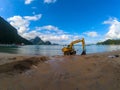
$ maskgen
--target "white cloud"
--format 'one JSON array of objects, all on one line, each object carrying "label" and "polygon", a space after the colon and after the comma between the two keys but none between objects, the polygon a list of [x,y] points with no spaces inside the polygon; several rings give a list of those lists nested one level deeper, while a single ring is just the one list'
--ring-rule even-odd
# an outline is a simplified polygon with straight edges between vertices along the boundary
[{"label": "white cloud", "polygon": [[35,21],[40,19],[41,18],[41,14],[37,15],[31,16],[22,16],[24,17],[20,16],[14,16],[7,19],[10,23],[11,25],[15,27],[18,31],[18,35],[19,34],[23,37],[27,39],[32,39],[36,37],[37,36],[39,36],[42,40],[46,41],[48,40],[52,42],[52,43],[67,44],[74,40],[83,38],[79,36],[81,35],[73,34],[66,33],[65,31],[64,31],[60,29],[59,28],[59,27],[51,25],[47,25],[38,27],[36,27],[32,30],[30,30],[30,25],[31,21]]},{"label": "white cloud", "polygon": [[29,16],[24,16],[25,19],[29,21],[31,20],[35,21],[41,18],[42,16],[42,14],[37,14],[39,15]]},{"label": "white cloud", "polygon": [[31,38],[31,32],[32,34],[32,38],[38,36],[40,36],[42,39],[47,40],[57,41],[60,40],[58,41],[63,40],[67,40],[69,35],[64,32],[64,31],[59,29],[58,27],[51,25],[45,25],[47,26],[38,27],[34,28],[36,29],[28,33],[24,34],[24,38],[25,37],[29,39]]},{"label": "white cloud", "polygon": [[61,34],[66,33],[62,31],[64,30],[60,30],[58,27],[51,25],[45,25],[47,26],[37,27],[36,26],[36,30],[41,31],[43,30],[49,32],[54,32],[58,34]]},{"label": "white cloud", "polygon": [[44,3],[51,4],[49,3],[54,3],[58,0],[44,0]]},{"label": "white cloud", "polygon": [[105,36],[106,39],[120,39],[120,21],[116,18],[109,18],[109,20],[104,21],[103,24],[109,24],[110,26],[109,25],[109,30]]},{"label": "white cloud", "polygon": [[25,0],[25,4],[31,4],[32,1],[35,1],[33,0]]},{"label": "white cloud", "polygon": [[19,34],[23,34],[25,31],[29,30],[29,26],[28,28],[29,24],[29,21],[25,20],[23,17],[19,16],[15,16],[11,17],[7,19],[10,23],[11,25],[15,27],[18,31]]},{"label": "white cloud", "polygon": [[98,36],[97,32],[93,31],[89,32],[87,32],[83,33],[90,37],[97,37]]},{"label": "white cloud", "polygon": [[37,36],[41,35],[41,33],[34,30],[32,31],[23,33],[22,36],[27,39],[29,40],[35,38]]},{"label": "white cloud", "polygon": [[50,25],[45,25],[47,26],[39,27],[37,28],[40,30],[45,30],[43,29],[47,30],[51,30],[58,31],[59,30],[58,27],[57,27]]},{"label": "white cloud", "polygon": [[36,29],[29,32],[23,34],[23,37],[28,39],[32,39],[36,37],[37,36],[39,36],[42,40],[47,41],[48,40],[52,42],[52,43],[56,43],[63,44],[67,43],[67,44],[74,40],[83,38],[79,36],[75,34],[76,35],[72,35],[67,33],[55,26],[51,25],[45,25],[47,26],[38,27],[34,28]]},{"label": "white cloud", "polygon": [[[53,43],[66,44],[70,43],[72,41],[77,39],[81,39],[79,35],[79,37],[74,35],[66,34],[61,34],[55,33],[57,34],[52,33],[52,32],[48,34],[47,32],[45,33],[46,32],[42,33],[44,32],[40,32],[33,30],[35,31],[31,31],[27,33],[24,33],[23,36],[24,38],[31,39],[36,38],[34,37],[39,36],[42,40],[47,41],[51,41]],[[76,39],[76,37],[77,37],[77,38]]]},{"label": "white cloud", "polygon": [[32,16],[23,16],[25,17],[19,16],[14,16],[7,19],[10,23],[11,25],[15,27],[18,31],[19,34],[22,35],[24,35],[22,34],[29,30],[30,21],[35,21],[40,19],[42,15],[40,14]]}]

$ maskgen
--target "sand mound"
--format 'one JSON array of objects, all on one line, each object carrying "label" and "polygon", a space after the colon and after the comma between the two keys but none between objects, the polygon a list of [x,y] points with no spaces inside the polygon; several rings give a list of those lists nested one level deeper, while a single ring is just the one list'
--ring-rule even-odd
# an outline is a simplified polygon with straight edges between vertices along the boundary
[{"label": "sand mound", "polygon": [[[13,72],[21,73],[27,70],[31,69],[32,66],[37,66],[40,62],[44,62],[44,61],[48,60],[48,57],[43,56],[41,57],[35,57],[23,58],[23,60],[20,60],[19,62],[19,60],[12,62],[1,65],[0,66],[0,73]],[[17,58],[17,57],[16,56],[16,58]]]}]

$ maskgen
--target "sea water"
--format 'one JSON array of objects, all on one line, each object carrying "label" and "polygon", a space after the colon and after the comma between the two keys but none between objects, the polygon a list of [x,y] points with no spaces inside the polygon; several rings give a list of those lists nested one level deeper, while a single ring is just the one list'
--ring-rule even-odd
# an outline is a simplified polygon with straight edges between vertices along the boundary
[{"label": "sea water", "polygon": [[[17,54],[32,55],[37,55],[48,56],[63,55],[63,51],[62,53],[61,49],[66,46],[60,45],[24,45],[26,46],[11,47],[0,47],[0,52],[5,53]],[[120,50],[120,45],[86,45],[86,52],[87,54],[94,53],[99,53],[113,51]],[[74,49],[77,51],[77,55],[80,55],[82,51],[82,46],[80,45],[76,45],[75,47],[74,45]]]}]

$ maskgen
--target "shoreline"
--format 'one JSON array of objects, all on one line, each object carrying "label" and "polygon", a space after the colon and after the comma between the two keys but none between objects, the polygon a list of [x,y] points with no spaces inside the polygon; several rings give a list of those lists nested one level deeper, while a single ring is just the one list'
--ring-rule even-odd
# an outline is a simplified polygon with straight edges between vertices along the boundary
[{"label": "shoreline", "polygon": [[[18,55],[31,56],[31,55],[34,56],[39,56],[39,55],[40,54],[28,54],[16,53],[4,52],[0,52],[0,56],[1,54],[5,54],[16,55]],[[120,50],[114,50],[110,51],[107,51],[99,52],[87,53],[86,51],[87,55],[92,54],[98,54],[105,53],[116,52],[120,51]],[[61,55],[51,55],[54,56],[65,56],[63,54]],[[47,55],[43,55],[44,56],[48,56]],[[41,54],[40,56],[43,56]],[[49,57],[52,57],[50,56],[48,55]],[[78,55],[80,54],[75,54]]]},{"label": "shoreline", "polygon": [[81,56],[80,55],[68,56],[59,55],[53,56],[44,56],[26,55],[14,54],[10,54],[0,53],[0,89],[3,90],[7,89],[8,90],[14,89],[15,90],[53,90],[119,90],[120,88],[120,51],[114,51],[110,52],[98,53],[93,54],[89,54]]}]

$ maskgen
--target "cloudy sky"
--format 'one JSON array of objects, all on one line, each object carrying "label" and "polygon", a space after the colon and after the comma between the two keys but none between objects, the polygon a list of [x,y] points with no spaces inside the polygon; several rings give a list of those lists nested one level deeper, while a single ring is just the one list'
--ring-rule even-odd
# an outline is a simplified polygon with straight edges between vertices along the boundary
[{"label": "cloudy sky", "polygon": [[47,40],[49,40],[54,43],[62,43],[60,44],[68,43],[73,40],[80,39],[84,37],[87,44],[88,43],[94,43],[108,39],[120,39],[120,0],[0,0],[0,16],[1,16],[17,29],[19,34],[23,37],[27,39],[30,39],[35,37],[38,36],[42,39],[46,41]]}]

